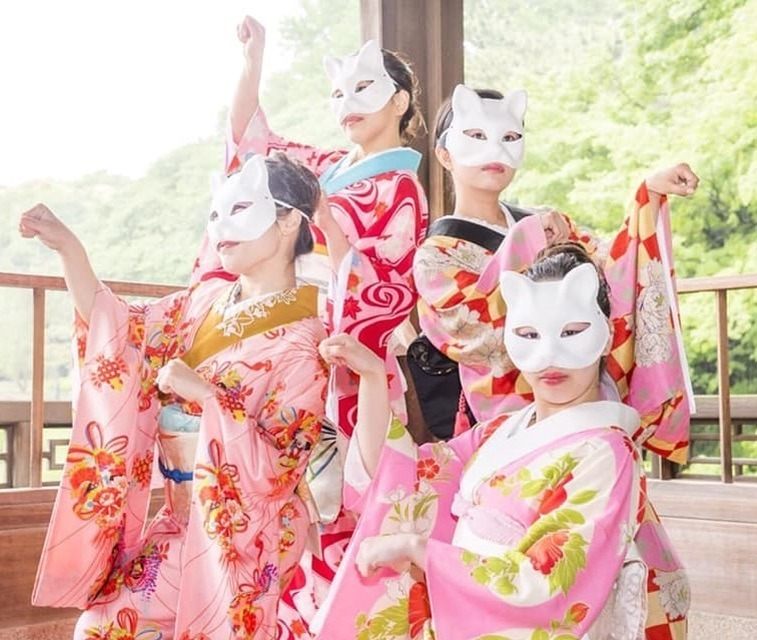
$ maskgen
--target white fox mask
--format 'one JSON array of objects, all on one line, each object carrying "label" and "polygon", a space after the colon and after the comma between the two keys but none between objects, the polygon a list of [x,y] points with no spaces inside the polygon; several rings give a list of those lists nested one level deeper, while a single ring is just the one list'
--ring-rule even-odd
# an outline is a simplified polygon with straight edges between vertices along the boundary
[{"label": "white fox mask", "polygon": [[[523,133],[523,123],[527,105],[527,93],[523,90],[516,90],[500,99],[481,98],[475,91],[463,85],[458,85],[453,92],[452,101],[453,118],[445,133],[446,137],[444,144],[453,160],[461,165],[470,167],[481,166],[492,163],[500,163],[517,169],[522,163],[525,147]],[[510,131],[520,135],[518,139],[509,141],[504,139]],[[472,137],[472,130],[477,130],[477,137]]]},{"label": "white fox mask", "polygon": [[228,177],[214,192],[211,205],[211,212],[207,227],[208,235],[215,250],[221,242],[244,242],[258,239],[276,223],[276,202],[271,194],[268,182],[268,173],[264,158],[259,155],[254,155],[244,163],[240,171]]},{"label": "white fox mask", "polygon": [[[358,52],[342,59],[331,57],[324,57],[324,67],[332,83],[332,91],[331,106],[338,118],[339,124],[349,114],[370,114],[381,110],[389,101],[396,91],[396,85],[385,69],[382,51],[375,40],[368,40]],[[366,82],[371,83],[358,90],[358,84]]]},{"label": "white fox mask", "polygon": [[[510,359],[522,371],[534,373],[553,367],[567,369],[579,369],[587,367],[598,361],[606,347],[610,336],[608,321],[597,302],[599,280],[595,267],[591,264],[582,264],[569,272],[562,280],[556,281],[535,282],[523,275],[513,271],[504,271],[500,277],[500,288],[507,307],[504,331],[504,341]],[[572,323],[580,323],[589,325],[582,331],[572,335],[565,333],[566,326]],[[515,331],[527,327],[534,333],[526,336],[519,335]]]}]

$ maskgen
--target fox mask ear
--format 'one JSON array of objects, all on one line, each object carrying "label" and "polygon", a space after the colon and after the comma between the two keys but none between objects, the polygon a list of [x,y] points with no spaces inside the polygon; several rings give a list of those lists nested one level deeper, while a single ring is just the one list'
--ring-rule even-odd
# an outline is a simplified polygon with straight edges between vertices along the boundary
[{"label": "fox mask ear", "polygon": [[506,97],[506,102],[508,110],[512,116],[522,123],[524,120],[528,102],[527,91],[520,89],[509,93]]}]

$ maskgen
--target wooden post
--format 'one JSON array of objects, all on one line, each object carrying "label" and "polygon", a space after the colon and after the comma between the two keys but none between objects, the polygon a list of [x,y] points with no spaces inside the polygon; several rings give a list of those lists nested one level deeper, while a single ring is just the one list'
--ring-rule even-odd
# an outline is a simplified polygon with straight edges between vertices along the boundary
[{"label": "wooden post", "polygon": [[733,483],[731,421],[728,330],[727,290],[718,290],[716,294],[717,298],[717,329],[718,333],[717,344],[718,392],[719,418],[719,429],[722,469],[721,476],[723,483]]},{"label": "wooden post", "polygon": [[32,378],[31,421],[29,436],[29,487],[41,487],[42,471],[41,467],[44,420],[44,371],[45,363],[44,359],[45,337],[45,288],[33,288],[33,295]]},{"label": "wooden post", "polygon": [[[428,128],[432,130],[434,117],[443,100],[450,95],[455,85],[463,82],[464,70],[463,45],[463,0],[361,0],[361,33],[363,41],[373,38],[384,48],[405,54],[410,60],[420,82],[421,90],[421,109]],[[433,132],[417,137],[412,147],[425,155],[418,173],[427,193],[432,221],[447,212],[451,206],[445,195],[445,174],[433,157],[434,147]]]}]

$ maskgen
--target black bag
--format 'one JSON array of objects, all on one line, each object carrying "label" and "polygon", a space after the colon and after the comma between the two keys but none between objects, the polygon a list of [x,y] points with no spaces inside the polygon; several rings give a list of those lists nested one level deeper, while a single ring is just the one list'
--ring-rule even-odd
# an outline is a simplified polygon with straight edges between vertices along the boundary
[{"label": "black bag", "polygon": [[[441,439],[448,439],[453,436],[458,411],[464,411],[471,425],[476,421],[466,402],[460,381],[458,363],[446,356],[434,346],[424,334],[420,334],[408,347],[407,361],[422,413],[427,426],[433,435]],[[431,226],[428,233],[429,237],[440,235],[457,238],[479,245],[492,253],[496,252],[505,237],[499,232],[479,224],[460,218],[445,216],[435,221]],[[507,205],[516,222],[530,214],[527,210]]]}]

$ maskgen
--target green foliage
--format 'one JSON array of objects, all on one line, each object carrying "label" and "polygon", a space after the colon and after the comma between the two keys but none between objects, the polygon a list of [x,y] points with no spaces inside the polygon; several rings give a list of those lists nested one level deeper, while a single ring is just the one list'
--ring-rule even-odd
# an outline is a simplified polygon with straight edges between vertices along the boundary
[{"label": "green foliage", "polygon": [[[649,0],[645,3],[571,0],[476,0],[465,3],[466,82],[474,86],[507,89],[526,87],[529,93],[526,161],[507,197],[524,203],[551,204],[571,214],[579,223],[609,236],[618,226],[633,188],[652,169],[688,160],[703,179],[696,198],[671,202],[677,267],[680,277],[757,272],[757,65],[753,51],[757,35],[757,0]],[[18,213],[38,201],[47,202],[82,238],[100,277],[185,283],[201,236],[209,197],[210,173],[221,169],[222,135],[185,146],[160,159],[137,181],[101,173],[70,182],[40,181],[0,190],[0,217],[9,233],[0,233],[0,270],[31,273],[60,273],[56,257],[36,243],[20,241],[14,232]],[[287,69],[272,76],[261,99],[274,128],[290,138],[327,147],[345,144],[328,106],[328,82],[322,68],[323,55],[342,55],[359,45],[359,2],[301,0],[299,12],[283,22],[282,37],[291,62]],[[28,293],[5,291],[2,297],[13,310],[0,324],[3,334],[19,338],[0,344],[0,397],[28,396],[30,303]],[[682,320],[696,392],[715,392],[715,306],[710,293],[682,298]],[[757,374],[757,293],[739,291],[729,296],[732,382],[737,392],[754,391]],[[70,308],[62,295],[48,301],[48,398],[66,397]]]}]

